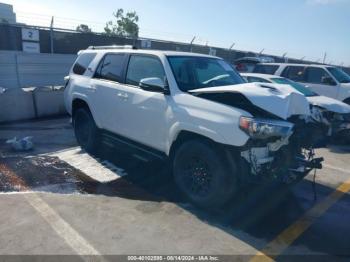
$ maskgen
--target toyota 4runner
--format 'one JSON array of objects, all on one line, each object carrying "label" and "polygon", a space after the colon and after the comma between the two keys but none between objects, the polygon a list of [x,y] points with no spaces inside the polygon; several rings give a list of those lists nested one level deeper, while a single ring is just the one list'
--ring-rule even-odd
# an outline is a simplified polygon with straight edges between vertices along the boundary
[{"label": "toyota 4runner", "polygon": [[246,83],[230,65],[218,57],[188,53],[164,51],[137,50],[128,47],[110,46],[112,47],[92,47],[80,52],[66,80],[65,99],[66,108],[71,115],[77,141],[86,151],[93,152],[100,143],[106,143],[127,152],[140,159],[147,161],[154,159],[168,160],[171,164],[174,180],[182,192],[194,203],[203,207],[212,207],[224,204],[235,194],[240,187],[250,182],[276,181],[290,183],[299,180],[314,168],[321,168],[321,159],[315,159],[312,148],[309,144],[304,120],[309,113],[309,104],[303,95],[284,85],[277,89],[273,84]]}]

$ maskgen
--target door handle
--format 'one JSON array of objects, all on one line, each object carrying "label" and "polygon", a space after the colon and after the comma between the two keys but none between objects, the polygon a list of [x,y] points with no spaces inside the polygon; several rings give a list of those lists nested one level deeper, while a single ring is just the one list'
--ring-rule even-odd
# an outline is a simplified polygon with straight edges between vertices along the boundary
[{"label": "door handle", "polygon": [[90,85],[88,89],[92,92],[95,92],[97,89],[95,85]]},{"label": "door handle", "polygon": [[118,93],[117,95],[120,99],[127,100],[128,99],[128,95],[125,93]]}]

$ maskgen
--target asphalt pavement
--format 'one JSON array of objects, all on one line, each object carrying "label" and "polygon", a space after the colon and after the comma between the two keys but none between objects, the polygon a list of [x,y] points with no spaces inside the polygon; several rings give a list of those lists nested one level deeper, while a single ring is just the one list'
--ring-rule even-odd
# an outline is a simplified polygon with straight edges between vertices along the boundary
[{"label": "asphalt pavement", "polygon": [[[316,151],[317,155],[325,157],[325,167],[316,174],[315,181],[312,173],[292,189],[280,188],[262,188],[254,186],[245,189],[230,203],[223,208],[211,212],[198,209],[186,201],[176,189],[167,166],[159,162],[143,162],[121,154],[112,148],[104,147],[95,155],[89,155],[77,146],[68,117],[0,125],[0,220],[0,255],[154,255],[231,255],[242,260],[286,260],[295,258],[343,260],[350,260],[350,145],[333,145]],[[14,152],[4,141],[16,137],[33,136],[34,150],[24,153]]]}]

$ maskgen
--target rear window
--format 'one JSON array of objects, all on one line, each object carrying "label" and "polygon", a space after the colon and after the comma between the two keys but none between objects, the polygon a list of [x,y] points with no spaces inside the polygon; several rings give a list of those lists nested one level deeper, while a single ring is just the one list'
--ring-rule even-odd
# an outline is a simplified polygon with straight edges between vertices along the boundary
[{"label": "rear window", "polygon": [[79,75],[83,75],[86,71],[89,65],[95,57],[96,55],[96,53],[84,53],[80,55],[79,56],[73,67],[73,73]]},{"label": "rear window", "polygon": [[277,70],[279,66],[277,65],[267,65],[257,64],[254,69],[253,72],[256,73],[267,74],[274,75]]},{"label": "rear window", "polygon": [[283,72],[281,76],[292,80],[298,82],[305,82],[305,67],[301,66],[287,66]]},{"label": "rear window", "polygon": [[104,58],[100,64],[97,69],[94,77],[96,78],[108,80],[116,82],[123,82],[123,73],[125,58],[126,55],[122,53],[118,54],[107,54]]}]

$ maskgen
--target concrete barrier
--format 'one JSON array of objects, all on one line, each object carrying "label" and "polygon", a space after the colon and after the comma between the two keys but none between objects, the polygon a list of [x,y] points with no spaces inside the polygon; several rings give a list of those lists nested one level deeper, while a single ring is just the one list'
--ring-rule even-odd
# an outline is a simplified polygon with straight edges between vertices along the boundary
[{"label": "concrete barrier", "polygon": [[5,92],[0,95],[0,122],[5,122],[21,120],[36,118],[34,103],[33,105],[33,99],[32,92],[28,91],[23,91],[25,90],[14,88],[16,89],[9,89]]},{"label": "concrete barrier", "polygon": [[34,103],[36,110],[36,117],[41,118],[39,117],[44,117],[58,115],[62,115],[67,113],[64,105],[63,94],[63,90],[58,90],[42,89],[38,88],[33,91],[33,95]]},{"label": "concrete barrier", "polygon": [[4,93],[0,93],[0,122],[8,122],[22,120],[27,120],[37,118],[61,115],[67,114],[64,106],[63,93],[63,89],[55,90],[48,88],[36,88],[27,90],[14,88],[15,89],[7,89]]}]

